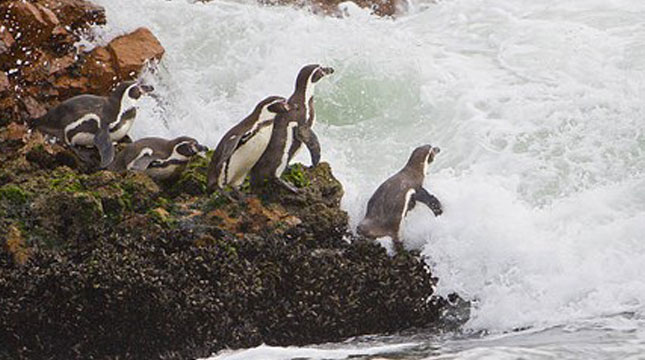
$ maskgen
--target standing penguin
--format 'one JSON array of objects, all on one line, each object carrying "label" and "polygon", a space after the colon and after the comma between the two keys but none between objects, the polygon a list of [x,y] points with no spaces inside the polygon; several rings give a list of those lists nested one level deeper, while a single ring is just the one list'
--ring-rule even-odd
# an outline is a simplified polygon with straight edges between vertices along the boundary
[{"label": "standing penguin", "polygon": [[78,147],[97,147],[101,158],[100,167],[104,168],[111,163],[114,157],[114,150],[113,141],[118,141],[124,138],[132,125],[136,114],[136,104],[142,95],[153,90],[151,86],[143,85],[133,81],[128,81],[120,84],[106,97],[86,94],[73,97],[63,102],[49,111],[42,117],[30,120],[28,125],[46,134],[54,136],[62,140],[68,145],[85,161],[90,161],[85,152],[79,151]]},{"label": "standing penguin", "polygon": [[298,119],[295,112],[290,111],[286,113],[280,114],[275,118],[273,129],[269,143],[266,149],[260,158],[253,167],[250,172],[251,184],[254,188],[262,187],[266,181],[273,181],[284,187],[291,192],[296,193],[299,191],[293,186],[280,178],[282,174],[289,162],[289,152],[295,140],[295,130],[299,123]]},{"label": "standing penguin", "polygon": [[407,212],[415,206],[417,201],[423,203],[431,209],[436,216],[442,214],[442,206],[438,199],[423,188],[423,184],[428,165],[433,161],[435,156],[440,152],[440,148],[424,145],[415,149],[404,168],[381,184],[369,200],[365,217],[358,226],[357,232],[365,237],[374,238],[390,236],[398,247],[402,246],[399,237],[400,226]]},{"label": "standing penguin", "polygon": [[218,188],[222,189],[229,184],[235,188],[239,188],[252,168],[261,156],[269,143],[274,125],[274,120],[277,115],[290,111],[286,98],[275,96],[270,96],[258,103],[252,113],[226,133],[219,142],[212,157],[208,171],[208,188],[210,192]]},{"label": "standing penguin", "polygon": [[293,158],[301,148],[303,142],[309,150],[313,165],[316,166],[320,160],[320,145],[316,135],[312,129],[315,122],[315,115],[313,97],[314,88],[318,81],[324,77],[333,73],[334,69],[330,67],[323,67],[317,64],[303,66],[297,77],[294,92],[290,97],[288,101],[295,113],[293,117],[297,119],[299,123],[296,132],[295,140],[289,150],[289,161]]},{"label": "standing penguin", "polygon": [[190,158],[200,153],[208,151],[208,148],[198,143],[195,139],[183,136],[170,140],[155,137],[143,138],[127,145],[116,156],[113,162],[109,165],[108,170],[117,172],[129,170],[134,171],[143,171],[152,178],[156,180],[165,180],[174,177],[180,173],[188,162]]}]

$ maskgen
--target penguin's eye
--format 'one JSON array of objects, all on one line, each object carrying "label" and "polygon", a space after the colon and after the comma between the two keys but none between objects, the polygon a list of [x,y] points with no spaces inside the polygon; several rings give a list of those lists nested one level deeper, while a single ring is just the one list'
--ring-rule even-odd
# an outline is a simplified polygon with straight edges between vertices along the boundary
[{"label": "penguin's eye", "polygon": [[139,99],[141,96],[142,95],[140,89],[136,86],[132,88],[131,88],[128,93],[128,96],[133,99]]}]

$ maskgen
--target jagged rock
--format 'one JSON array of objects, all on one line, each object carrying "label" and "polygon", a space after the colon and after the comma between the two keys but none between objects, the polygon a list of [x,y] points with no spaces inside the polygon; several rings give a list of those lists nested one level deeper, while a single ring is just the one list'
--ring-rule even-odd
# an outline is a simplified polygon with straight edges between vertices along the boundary
[{"label": "jagged rock", "polygon": [[79,53],[74,44],[81,39],[79,35],[91,25],[105,23],[105,10],[85,0],[13,0],[0,2],[0,11],[3,15],[0,19],[0,127],[12,122],[21,122],[41,115],[48,109],[73,96],[85,93],[105,95],[120,81],[133,79],[150,59],[160,59],[164,51],[159,42],[148,30],[142,28],[113,40],[107,47],[98,47],[88,54]]},{"label": "jagged rock", "polygon": [[8,30],[8,28],[4,25],[0,25],[0,56],[9,53],[10,49],[11,49],[15,42],[14,38]]},{"label": "jagged rock", "polygon": [[117,72],[121,79],[129,79],[137,74],[145,63],[152,60],[160,60],[164,53],[164,49],[154,35],[147,28],[140,28],[131,33],[118,37],[111,41],[107,47],[113,57]]},{"label": "jagged rock", "polygon": [[92,84],[92,89],[97,92],[102,93],[108,92],[112,85],[119,77],[114,64],[114,60],[112,54],[108,51],[106,47],[95,47],[87,56],[81,71],[84,77],[88,79],[89,84]]},{"label": "jagged rock", "polygon": [[0,71],[0,94],[9,90],[10,90],[11,85],[7,76],[3,71]]},{"label": "jagged rock", "polygon": [[5,14],[3,21],[4,25],[12,34],[15,39],[20,35],[18,39],[22,46],[37,46],[47,40],[53,29],[60,22],[53,12],[39,4],[34,4],[22,1],[13,1],[0,6],[0,12]]},{"label": "jagged rock", "polygon": [[66,152],[61,146],[48,144],[38,134],[24,135],[24,129],[12,124],[12,130],[0,132],[0,149],[10,149],[7,155],[0,151],[0,316],[0,358],[75,358],[81,354],[87,358],[201,358],[221,349],[253,346],[261,344],[296,345],[341,340],[355,335],[390,332],[437,323],[447,303],[439,299],[431,299],[436,281],[421,258],[405,252],[390,258],[381,246],[347,234],[347,215],[338,207],[344,190],[325,162],[312,169],[297,164],[287,169],[284,179],[299,187],[299,194],[267,193],[254,194],[245,186],[246,201],[233,202],[220,194],[202,194],[208,159],[194,159],[178,184],[157,184],[142,173],[121,174],[102,171],[86,175],[59,162],[58,155]]},{"label": "jagged rock", "polygon": [[[347,0],[258,0],[259,3],[267,5],[290,5],[300,7],[310,8],[314,13],[318,13],[331,16],[340,16],[342,15],[338,5],[346,1]],[[406,3],[402,0],[354,0],[353,2],[358,6],[362,8],[368,9],[374,14],[380,16],[395,16],[400,8],[404,7]]]},{"label": "jagged rock", "polygon": [[43,5],[53,11],[62,22],[69,25],[73,29],[84,27],[88,24],[94,24],[101,25],[106,23],[105,12],[103,8],[87,1],[83,0],[39,0]]}]

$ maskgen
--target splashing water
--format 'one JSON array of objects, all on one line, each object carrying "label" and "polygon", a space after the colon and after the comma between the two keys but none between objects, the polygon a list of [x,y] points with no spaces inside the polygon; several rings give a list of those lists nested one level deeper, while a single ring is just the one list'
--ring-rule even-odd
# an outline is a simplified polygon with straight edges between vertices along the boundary
[{"label": "splashing water", "polygon": [[[267,95],[290,95],[300,66],[313,62],[335,67],[336,74],[322,81],[316,90],[317,132],[323,147],[323,161],[329,161],[347,191],[342,205],[350,213],[352,226],[359,222],[369,196],[382,181],[403,166],[413,148],[427,142],[442,148],[426,180],[426,187],[443,201],[445,213],[438,219],[420,205],[405,220],[404,237],[408,247],[422,249],[440,280],[439,291],[444,294],[454,291],[475,302],[468,329],[500,333],[517,328],[564,326],[627,312],[640,313],[645,307],[645,76],[645,2],[634,0],[511,1],[503,0],[459,0],[413,5],[418,10],[394,20],[377,18],[354,8],[346,19],[324,18],[289,8],[259,6],[253,3],[217,1],[205,4],[182,1],[138,0],[97,0],[108,9],[109,26],[95,31],[102,42],[140,26],[148,26],[160,39],[167,51],[159,73],[147,76],[165,103],[146,102],[135,126],[135,136],[193,136],[213,147],[225,131],[251,111],[255,104]],[[643,334],[641,316],[625,319]],[[297,161],[310,162],[303,154]]]}]

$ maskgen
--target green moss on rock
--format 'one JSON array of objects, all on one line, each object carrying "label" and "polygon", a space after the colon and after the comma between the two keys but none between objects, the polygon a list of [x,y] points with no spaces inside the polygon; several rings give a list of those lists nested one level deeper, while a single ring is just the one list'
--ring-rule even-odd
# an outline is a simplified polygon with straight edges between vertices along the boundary
[{"label": "green moss on rock", "polygon": [[11,206],[20,206],[26,203],[32,195],[32,194],[24,190],[17,185],[12,184],[8,184],[0,187],[0,201],[4,201],[8,202]]}]

